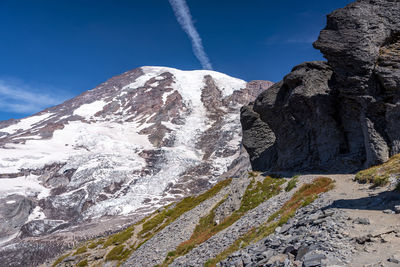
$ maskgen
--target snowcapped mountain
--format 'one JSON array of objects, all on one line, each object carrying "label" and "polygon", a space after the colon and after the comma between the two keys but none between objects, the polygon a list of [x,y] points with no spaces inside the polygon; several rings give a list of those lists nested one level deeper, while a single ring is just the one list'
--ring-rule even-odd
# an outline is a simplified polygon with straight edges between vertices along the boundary
[{"label": "snowcapped mountain", "polygon": [[251,101],[263,90],[267,89],[273,83],[265,81],[246,82],[214,71],[185,71],[162,67],[141,67],[112,78],[99,86],[61,104],[20,120],[0,121],[0,241],[3,245],[10,241],[42,236],[79,226],[85,222],[94,222],[126,215],[132,220],[184,196],[197,193],[209,187],[230,170],[230,175],[238,170],[238,157],[241,152],[241,128],[239,120],[239,108]]}]

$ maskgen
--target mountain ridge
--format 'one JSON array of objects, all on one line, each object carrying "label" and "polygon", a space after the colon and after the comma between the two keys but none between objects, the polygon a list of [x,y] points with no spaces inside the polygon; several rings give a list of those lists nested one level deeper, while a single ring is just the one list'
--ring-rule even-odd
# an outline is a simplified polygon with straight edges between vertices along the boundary
[{"label": "mountain ridge", "polygon": [[[0,262],[7,266],[31,265],[67,267],[72,266],[207,266],[328,267],[347,266],[363,267],[380,266],[398,267],[400,239],[400,161],[398,145],[400,42],[398,31],[400,23],[400,0],[358,0],[328,15],[327,23],[314,46],[320,49],[329,61],[305,62],[297,66],[279,82],[269,87],[270,82],[256,81],[246,83],[202,71],[199,77],[175,70],[145,69],[126,73],[99,89],[100,93],[119,92],[117,99],[112,93],[109,100],[100,97],[89,103],[90,91],[69,110],[60,109],[60,117],[65,116],[68,123],[58,130],[41,130],[41,124],[24,123],[28,128],[32,125],[39,138],[57,138],[57,134],[76,124],[83,127],[81,142],[74,145],[70,165],[77,169],[55,164],[39,170],[21,169],[24,173],[4,174],[3,181],[34,181],[38,177],[44,181],[34,195],[10,194],[0,200],[0,214],[11,214],[8,221],[0,221],[0,232],[8,234],[17,232],[17,237],[0,249]],[[30,135],[7,124],[12,134],[3,135],[7,150],[41,140],[20,141]],[[18,160],[0,155],[3,169],[19,165]],[[46,216],[28,222],[34,205]],[[49,207],[67,202],[70,213]],[[61,215],[71,219],[70,225],[55,217]],[[90,211],[105,215],[92,220]],[[92,196],[97,197],[93,204],[85,201]],[[126,140],[130,136],[137,142],[132,145]],[[98,191],[91,189],[91,184],[100,185]],[[138,203],[142,206],[134,212],[132,207]],[[376,164],[382,164],[358,172],[354,172]],[[192,92],[181,91],[190,86]]]},{"label": "mountain ridge", "polygon": [[[5,219],[1,219],[0,238],[3,244],[13,244],[12,238],[18,246],[23,246],[25,240],[45,239],[71,229],[76,229],[83,238],[123,227],[127,220],[138,220],[154,210],[183,197],[204,191],[223,177],[240,173],[248,169],[246,154],[240,146],[240,128],[238,111],[240,106],[252,100],[261,91],[273,84],[267,81],[246,82],[217,72],[200,70],[184,71],[171,68],[144,66],[124,73],[110,79],[96,87],[60,104],[23,119],[0,122],[0,178],[3,186],[0,190],[0,214]],[[99,226],[109,219],[109,229]],[[67,245],[75,242],[66,235]],[[93,230],[87,230],[87,225],[92,225]]]}]

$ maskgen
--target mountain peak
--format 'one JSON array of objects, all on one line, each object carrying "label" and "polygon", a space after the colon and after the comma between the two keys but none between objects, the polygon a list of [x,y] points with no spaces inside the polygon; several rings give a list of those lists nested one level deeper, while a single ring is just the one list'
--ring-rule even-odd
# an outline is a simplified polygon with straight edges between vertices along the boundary
[{"label": "mountain peak", "polygon": [[0,191],[0,197],[6,201],[17,196],[16,204],[28,205],[19,216],[20,220],[8,223],[2,235],[7,238],[37,236],[50,233],[54,229],[66,228],[73,224],[112,215],[121,216],[141,216],[176,199],[204,190],[216,182],[223,173],[236,166],[232,163],[241,153],[241,131],[239,119],[239,108],[251,100],[267,86],[257,86],[221,73],[203,70],[185,71],[171,68],[144,66],[119,75],[80,95],[61,104],[20,120],[0,122],[0,173],[3,185]]}]

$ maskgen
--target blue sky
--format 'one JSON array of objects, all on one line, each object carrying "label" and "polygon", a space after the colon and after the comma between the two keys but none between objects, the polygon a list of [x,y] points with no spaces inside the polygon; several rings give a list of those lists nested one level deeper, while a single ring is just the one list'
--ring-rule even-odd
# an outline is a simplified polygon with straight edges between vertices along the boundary
[{"label": "blue sky", "polygon": [[[131,69],[146,65],[168,66],[186,70],[203,68],[193,53],[190,40],[178,23],[168,0],[35,0],[0,0],[0,120],[24,117],[66,100],[94,87],[107,79]],[[246,80],[260,79],[278,81],[296,65],[304,61],[321,60],[323,56],[311,46],[326,22],[326,14],[351,2],[350,0],[282,0],[278,1],[266,0],[187,0],[194,23],[214,70]]]}]

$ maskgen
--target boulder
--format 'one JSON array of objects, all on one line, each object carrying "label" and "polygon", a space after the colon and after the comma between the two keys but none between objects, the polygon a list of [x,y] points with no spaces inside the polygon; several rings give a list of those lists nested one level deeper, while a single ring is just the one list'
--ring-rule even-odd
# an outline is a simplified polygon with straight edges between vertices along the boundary
[{"label": "boulder", "polygon": [[400,1],[382,0],[359,0],[328,15],[326,26],[313,46],[322,52],[327,61],[305,62],[296,67],[281,81],[259,95],[255,102],[243,107],[241,111],[241,118],[243,133],[243,144],[249,154],[253,169],[259,171],[306,171],[351,172],[384,162],[391,156],[400,152],[400,5]]}]

